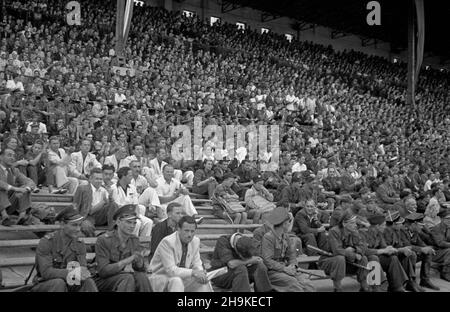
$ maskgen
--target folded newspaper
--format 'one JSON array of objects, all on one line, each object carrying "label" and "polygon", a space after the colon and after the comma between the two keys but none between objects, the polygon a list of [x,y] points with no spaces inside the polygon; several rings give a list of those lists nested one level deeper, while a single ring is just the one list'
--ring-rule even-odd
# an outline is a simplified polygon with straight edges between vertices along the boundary
[{"label": "folded newspaper", "polygon": [[212,279],[227,273],[228,272],[228,268],[226,267],[221,267],[221,268],[211,271],[207,273],[207,277],[209,281],[212,280]]}]

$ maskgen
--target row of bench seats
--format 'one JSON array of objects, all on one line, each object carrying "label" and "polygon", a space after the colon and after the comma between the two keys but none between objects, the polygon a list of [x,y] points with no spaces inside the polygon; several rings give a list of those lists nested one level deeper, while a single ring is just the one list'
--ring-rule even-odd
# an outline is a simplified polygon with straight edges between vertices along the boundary
[{"label": "row of bench seats", "polygon": [[[200,239],[202,243],[200,253],[207,269],[213,252],[216,240],[223,235],[231,234],[238,230],[242,231],[251,236],[251,232],[261,225],[245,224],[227,224],[227,222],[212,215],[212,211],[211,200],[196,194],[191,194],[192,199],[200,216],[206,219],[203,223],[198,226],[197,235]],[[53,195],[44,193],[32,194],[32,202],[37,203],[44,203],[52,206],[58,210],[72,204],[73,196],[65,194],[61,195]],[[15,225],[10,227],[0,226],[0,233],[4,232],[9,233],[24,233],[31,232],[40,234],[57,230],[60,225],[41,225],[19,226]],[[0,268],[30,267],[29,271],[35,262],[35,256],[23,256],[21,257],[0,258]],[[0,240],[0,249],[27,248],[36,248],[40,239],[24,239]],[[318,257],[307,257],[303,256],[299,258],[299,263],[307,265],[318,260]],[[10,288],[23,286],[25,282],[18,280],[3,286]],[[86,245],[91,246],[95,245],[96,237],[92,238],[83,238]],[[141,243],[145,246],[151,242],[141,237]],[[95,253],[87,253],[88,260],[94,259]],[[99,227],[96,234],[100,234],[107,229]]]}]

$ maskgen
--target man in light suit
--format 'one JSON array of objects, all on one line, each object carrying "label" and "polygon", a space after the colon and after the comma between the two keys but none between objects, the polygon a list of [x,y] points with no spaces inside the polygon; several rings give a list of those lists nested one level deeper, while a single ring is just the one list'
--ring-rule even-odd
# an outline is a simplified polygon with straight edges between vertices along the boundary
[{"label": "man in light suit", "polygon": [[187,191],[183,186],[180,181],[174,178],[174,169],[172,165],[168,164],[164,166],[163,172],[163,176],[157,179],[158,187],[156,188],[156,192],[159,197],[159,200],[163,209],[164,213],[168,204],[172,202],[176,202],[182,205],[183,209],[183,213],[189,216],[194,216],[198,214]]},{"label": "man in light suit", "polygon": [[[150,174],[146,175],[146,177],[149,176],[154,180],[163,177],[163,169],[167,163],[163,160],[167,158],[167,154],[165,148],[160,148],[157,153],[157,157],[149,161]],[[180,183],[183,179],[188,181],[188,184],[192,185],[193,183],[194,173],[191,171],[187,171],[184,173],[178,169],[174,169],[174,176]]]},{"label": "man in light suit", "polygon": [[15,153],[12,149],[6,148],[0,152],[0,211],[2,218],[2,225],[8,226],[13,225],[9,215],[18,212],[19,214],[18,224],[25,220],[26,216],[26,211],[30,206],[30,192],[36,187],[35,183],[20,172],[20,170],[12,166],[15,161]]},{"label": "man in light suit", "polygon": [[81,143],[80,150],[79,152],[75,152],[71,154],[71,160],[70,169],[71,175],[80,180],[87,180],[90,173],[93,168],[101,168],[101,164],[97,160],[95,155],[89,152],[91,148],[91,142],[85,138]]},{"label": "man in light suit", "polygon": [[155,187],[157,186],[156,182],[153,178],[150,169],[149,160],[148,158],[144,156],[144,145],[139,143],[135,143],[133,146],[133,154],[125,158],[125,159],[123,163],[124,166],[131,167],[131,162],[136,161],[140,164],[141,170],[141,174],[147,179],[150,186]]},{"label": "man in light suit", "polygon": [[49,139],[50,147],[48,151],[49,170],[55,175],[56,183],[57,187],[59,188],[63,187],[68,189],[70,194],[73,194],[76,190],[79,184],[78,179],[72,177],[68,177],[70,168],[71,158],[69,155],[67,155],[64,149],[60,148],[60,142],[59,137],[53,136]]},{"label": "man in light suit", "polygon": [[158,292],[162,292],[166,291],[171,292],[211,292],[212,288],[205,273],[200,256],[200,239],[194,235],[197,227],[195,219],[188,216],[183,216],[178,223],[178,230],[172,234],[166,237],[160,242],[150,263],[150,268],[152,273],[149,278],[153,291]]},{"label": "man in light suit", "polygon": [[126,158],[127,153],[127,149],[124,147],[119,147],[118,149],[113,155],[105,157],[104,165],[108,164],[113,166],[116,173],[119,169],[120,168],[125,167],[126,163],[125,156]]},{"label": "man in light suit", "polygon": [[102,186],[103,180],[103,171],[99,168],[93,168],[89,177],[89,183],[84,185],[80,185],[77,189],[74,196],[74,203],[78,210],[79,214],[83,216],[84,219],[81,225],[81,231],[88,237],[95,237],[95,226],[102,226],[107,225],[112,229],[113,221],[112,219],[114,212],[118,209],[110,197],[107,190]]}]

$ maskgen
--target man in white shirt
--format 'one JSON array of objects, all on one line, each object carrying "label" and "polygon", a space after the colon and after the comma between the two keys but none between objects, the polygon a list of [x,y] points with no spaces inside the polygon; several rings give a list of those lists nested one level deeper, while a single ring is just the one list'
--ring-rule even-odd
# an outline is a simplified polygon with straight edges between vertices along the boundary
[{"label": "man in white shirt", "polygon": [[144,157],[144,146],[141,144],[135,144],[133,147],[133,154],[125,158],[125,159],[122,165],[131,167],[131,163],[132,161],[136,161],[140,164],[141,172],[142,176],[146,178],[149,185],[154,188],[157,186],[156,180],[153,175],[151,171],[149,163],[148,158]]},{"label": "man in white shirt", "polygon": [[174,178],[174,169],[172,165],[166,164],[163,169],[163,176],[157,179],[158,185],[156,189],[162,207],[165,213],[166,208],[168,204],[172,202],[176,202],[182,205],[183,209],[183,213],[189,216],[194,216],[198,214],[188,194],[188,192],[183,186],[180,181]]},{"label": "man in white shirt", "polygon": [[149,186],[147,179],[143,176],[141,174],[141,163],[135,160],[130,162],[130,167],[132,171],[132,179],[130,184],[134,186],[136,189],[139,195],[141,195]]},{"label": "man in white shirt", "polygon": [[86,180],[90,173],[93,168],[101,168],[101,164],[97,160],[95,155],[89,152],[91,148],[91,142],[85,138],[81,143],[80,150],[79,152],[75,152],[71,154],[71,162],[70,167],[71,175],[75,177],[80,180]]},{"label": "man in white shirt", "polygon": [[200,255],[200,239],[194,235],[197,227],[194,217],[183,216],[178,223],[178,230],[170,235],[161,240],[150,263],[150,267],[152,274],[148,276],[154,292],[211,292],[213,291],[203,267]]},{"label": "man in white shirt", "polygon": [[[166,150],[163,148],[159,148],[156,157],[149,162],[150,174],[151,175],[152,179],[157,180],[163,176],[162,169],[167,163],[164,160],[167,156]],[[192,183],[194,175],[192,171],[188,171],[184,173],[180,170],[178,169],[174,169],[174,176],[178,181],[182,181],[184,179],[188,180],[192,185]]]},{"label": "man in white shirt", "polygon": [[124,102],[125,100],[126,102],[126,97],[123,93],[123,89],[121,88],[119,88],[117,92],[116,92],[114,97],[115,103],[120,104]]},{"label": "man in white shirt", "polygon": [[127,154],[127,149],[124,147],[119,147],[118,149],[113,155],[105,157],[104,165],[108,164],[113,166],[116,172],[117,172],[119,168],[125,167],[126,162],[125,158]]},{"label": "man in white shirt", "polygon": [[128,167],[121,167],[117,172],[118,180],[117,184],[111,186],[112,191],[111,193],[113,201],[117,204],[119,208],[125,205],[130,205],[128,204],[136,205],[136,212],[139,217],[135,230],[134,235],[142,237],[151,237],[151,232],[153,224],[153,221],[145,216],[146,209],[143,205],[139,205],[139,195],[135,187],[130,184],[132,179],[132,170]]},{"label": "man in white shirt", "polygon": [[11,91],[17,91],[24,92],[24,88],[23,83],[19,80],[18,76],[15,76],[15,77],[8,80],[6,86],[7,89]]},{"label": "man in white shirt", "polygon": [[81,228],[82,232],[88,237],[95,237],[95,227],[107,225],[112,226],[112,217],[115,211],[114,207],[111,202],[107,190],[102,186],[103,180],[103,174],[101,168],[93,168],[89,178],[89,183],[84,185],[80,185],[77,189],[74,196],[74,202],[80,214],[85,218],[82,223]]},{"label": "man in white shirt", "polygon": [[302,172],[307,170],[307,167],[305,163],[305,157],[301,155],[299,161],[295,163],[292,167],[292,173],[298,172]]},{"label": "man in white shirt", "polygon": [[431,187],[433,183],[436,183],[440,181],[437,179],[435,174],[430,174],[429,179],[425,182],[424,187],[424,192],[427,192],[431,190]]},{"label": "man in white shirt", "polygon": [[58,188],[66,188],[70,194],[73,194],[76,190],[79,184],[78,179],[72,177],[68,177],[70,168],[71,159],[70,155],[67,155],[64,149],[60,148],[60,141],[58,137],[54,136],[49,139],[48,159],[49,163],[49,169],[54,176],[55,174],[56,184]]}]

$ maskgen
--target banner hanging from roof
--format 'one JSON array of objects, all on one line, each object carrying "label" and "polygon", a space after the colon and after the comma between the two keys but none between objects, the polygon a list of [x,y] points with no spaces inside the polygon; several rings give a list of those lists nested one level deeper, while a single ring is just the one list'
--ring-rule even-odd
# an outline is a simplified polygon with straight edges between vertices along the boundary
[{"label": "banner hanging from roof", "polygon": [[424,0],[415,0],[415,4],[417,21],[417,34],[416,57],[416,75],[415,80],[417,85],[420,69],[422,65],[424,51],[424,43],[425,31]]},{"label": "banner hanging from roof", "polygon": [[123,55],[123,51],[125,47],[128,36],[132,18],[133,12],[134,0],[117,0],[116,28],[116,53],[119,57]]}]

